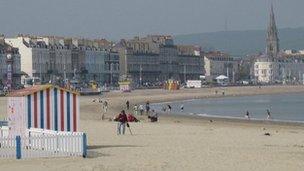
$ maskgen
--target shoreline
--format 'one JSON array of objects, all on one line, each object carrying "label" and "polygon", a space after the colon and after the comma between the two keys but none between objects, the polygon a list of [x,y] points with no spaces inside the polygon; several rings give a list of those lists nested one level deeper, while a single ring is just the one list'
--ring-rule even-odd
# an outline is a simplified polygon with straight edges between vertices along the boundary
[{"label": "shoreline", "polygon": [[274,95],[280,95],[289,94],[304,93],[304,89],[302,93],[302,91],[298,92],[287,92],[271,93],[267,94],[269,93],[261,94],[244,94],[230,95],[232,94],[226,95],[210,96],[208,96],[200,98],[185,99],[169,101],[163,101],[155,102],[155,103],[153,102],[152,104],[163,104],[179,102],[184,101],[190,101],[204,99],[218,99],[223,98],[236,97],[257,96]]},{"label": "shoreline", "polygon": [[[148,90],[136,90],[130,93],[118,93],[118,92],[106,94],[104,98],[106,99],[120,101],[127,99],[132,103],[131,108],[132,109],[134,104],[145,104],[146,101],[148,101],[152,104],[173,103],[171,102],[188,101],[202,99],[234,97],[255,96],[264,95],[285,94],[300,93],[304,93],[304,86],[300,85],[284,86],[280,85],[278,86],[263,86],[260,88],[257,86],[231,87],[215,87],[211,88],[189,89],[184,89],[173,91],[164,90],[160,89]],[[249,121],[241,118],[229,118],[229,116],[225,117],[226,116],[221,117],[188,115],[171,114],[164,113],[160,115],[162,122],[173,123],[171,122],[177,119],[187,120],[188,123],[194,123],[198,120],[208,121],[213,120],[219,122],[228,123],[226,122],[235,123],[243,123],[276,125],[297,126],[303,127],[304,123],[299,123],[296,121],[286,121],[276,120],[272,121],[264,120],[256,120],[254,119]],[[114,105],[111,110],[111,114],[107,114],[106,117],[112,118],[115,114],[120,112],[124,108],[120,106],[125,104],[121,102]],[[141,116],[136,116],[141,120],[146,121],[145,115]],[[225,96],[221,95],[221,90],[225,90]],[[218,94],[213,93],[218,89]],[[119,99],[115,99],[119,96]]]},{"label": "shoreline", "polygon": [[290,127],[290,126],[303,128],[304,126],[304,122],[293,121],[273,120],[254,119],[256,118],[249,120],[241,118],[231,118],[223,116],[224,117],[218,116],[220,117],[216,116],[215,117],[211,116],[206,116],[190,115],[170,114],[159,113],[161,114],[159,115],[161,120],[164,118],[167,120],[174,120],[176,121],[178,119],[182,120],[179,122],[187,121],[184,123],[192,124],[190,123],[196,124],[209,122],[212,123],[219,122],[223,123],[236,124],[245,124],[265,126],[265,125],[280,126],[286,126]]},{"label": "shoreline", "polygon": [[[198,119],[212,120],[232,122],[237,122],[252,123],[263,124],[267,123],[268,124],[282,125],[293,126],[291,125],[298,126],[303,126],[304,128],[304,121],[288,120],[272,119],[266,120],[268,119],[252,118],[249,120],[243,117],[237,117],[225,115],[218,115],[189,113],[177,113],[171,112],[169,115],[167,112],[157,111],[160,115],[161,116],[168,116],[173,117],[177,116],[188,117]],[[204,98],[207,99],[219,99],[235,97],[244,97],[249,96],[247,97],[258,96],[277,95],[292,94],[296,94],[296,92],[286,93],[285,91],[284,93],[268,94],[247,95],[226,96],[214,97]],[[162,102],[153,103],[150,105],[161,105],[173,103],[186,102],[197,100],[201,100],[199,99],[187,99],[185,100],[168,101]]]},{"label": "shoreline", "polygon": [[[115,92],[109,92],[102,95],[102,98],[109,99],[117,98],[119,96],[126,99],[129,97],[135,98],[135,102],[138,104],[144,104],[147,100],[151,103],[167,103],[190,100],[204,99],[215,98],[236,97],[253,96],[264,95],[283,94],[300,93],[304,92],[304,85],[277,85],[273,86],[261,86],[261,88],[258,86],[244,86],[222,87],[201,88],[193,89],[185,89],[175,90],[153,89],[139,90],[135,90],[129,93]],[[139,95],[143,96],[147,95],[146,100],[140,99],[139,101],[136,99]],[[220,91],[224,90],[226,95],[222,95]],[[215,94],[216,89],[218,92],[218,94]],[[239,93],[237,89],[241,90]]]}]

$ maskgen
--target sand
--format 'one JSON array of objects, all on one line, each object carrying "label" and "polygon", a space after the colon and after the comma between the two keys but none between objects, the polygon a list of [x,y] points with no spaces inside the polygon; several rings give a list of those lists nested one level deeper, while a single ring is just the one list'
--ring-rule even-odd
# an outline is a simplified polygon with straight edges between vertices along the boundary
[{"label": "sand", "polygon": [[[132,137],[127,130],[126,135],[122,136],[116,135],[116,122],[100,121],[100,104],[91,102],[97,96],[83,96],[81,100],[81,130],[87,133],[89,146],[88,158],[51,158],[16,160],[12,159],[8,160],[0,159],[0,166],[1,170],[113,170],[303,170],[304,166],[304,125],[291,125],[275,124],[268,122],[260,123],[220,120],[215,120],[211,123],[208,119],[200,119],[193,117],[161,116],[159,123],[148,123],[144,116],[141,123],[132,123],[131,128],[134,134]],[[104,96],[109,102],[110,108],[105,118],[110,118],[125,106],[125,101],[129,100],[131,104],[142,103],[146,101],[156,102],[197,98],[208,98],[222,95],[215,95],[213,87],[204,89],[192,89],[169,92],[164,90],[140,90],[129,93],[110,92]],[[269,87],[236,87],[224,88],[227,96],[280,93],[289,92],[304,92],[304,86],[273,86]],[[5,98],[0,98],[0,106],[4,107]],[[270,136],[263,135],[267,132]]]}]

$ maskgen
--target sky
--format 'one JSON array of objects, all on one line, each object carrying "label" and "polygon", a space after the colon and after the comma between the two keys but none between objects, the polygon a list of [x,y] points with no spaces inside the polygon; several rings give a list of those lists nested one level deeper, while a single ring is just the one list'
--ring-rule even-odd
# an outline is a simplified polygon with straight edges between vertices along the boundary
[{"label": "sky", "polygon": [[114,40],[136,36],[143,36],[149,34],[169,34],[173,35],[197,33],[211,32],[227,30],[242,30],[265,29],[269,19],[269,10],[271,2],[273,2],[278,26],[280,28],[293,27],[304,27],[304,0],[0,0],[0,33],[5,34],[7,37],[16,35],[20,33],[26,34],[43,35],[53,35],[74,37],[95,38],[104,38]]}]

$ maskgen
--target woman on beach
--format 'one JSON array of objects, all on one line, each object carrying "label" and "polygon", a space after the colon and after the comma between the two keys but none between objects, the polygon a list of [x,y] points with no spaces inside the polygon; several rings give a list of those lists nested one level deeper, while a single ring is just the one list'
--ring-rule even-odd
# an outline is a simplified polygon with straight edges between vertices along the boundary
[{"label": "woman on beach", "polygon": [[248,110],[245,115],[245,119],[246,117],[249,121],[250,119],[250,115]]},{"label": "woman on beach", "polygon": [[272,119],[272,117],[270,113],[270,110],[268,109],[266,110],[267,114],[267,120]]},{"label": "woman on beach", "polygon": [[168,112],[171,112],[172,108],[171,105],[167,105],[168,109]]},{"label": "woman on beach", "polygon": [[143,105],[141,103],[139,106],[140,115],[143,115],[144,109]]},{"label": "woman on beach", "polygon": [[146,113],[148,116],[150,109],[149,100],[148,102],[147,100],[146,105]]},{"label": "woman on beach", "polygon": [[127,99],[126,104],[127,110],[129,110],[130,104],[130,103]]},{"label": "woman on beach", "polygon": [[106,114],[108,107],[108,102],[105,100],[104,99],[103,105],[103,109]]},{"label": "woman on beach", "polygon": [[166,112],[166,106],[162,106],[162,111],[165,112]]},{"label": "woman on beach", "polygon": [[136,103],[133,108],[135,116],[136,115],[138,115],[138,109],[139,109]]},{"label": "woman on beach", "polygon": [[117,130],[117,135],[125,134],[125,128],[127,121],[127,116],[124,110],[121,111],[121,112],[115,120],[116,121],[118,121]]},{"label": "woman on beach", "polygon": [[183,103],[180,107],[181,112],[185,111],[184,110],[184,106]]}]

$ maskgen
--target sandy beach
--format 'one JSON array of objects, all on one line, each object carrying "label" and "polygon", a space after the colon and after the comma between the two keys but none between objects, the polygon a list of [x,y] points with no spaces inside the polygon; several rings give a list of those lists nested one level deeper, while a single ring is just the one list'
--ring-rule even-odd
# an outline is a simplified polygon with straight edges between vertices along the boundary
[{"label": "sandy beach", "polygon": [[[212,123],[207,119],[200,119],[196,117],[173,116],[171,115],[161,116],[159,123],[149,123],[144,115],[139,123],[131,123],[131,128],[134,134],[132,137],[127,129],[125,136],[116,136],[116,123],[107,121],[124,108],[126,100],[130,101],[132,105],[147,102],[160,102],[202,98],[222,97],[222,92],[225,91],[225,96],[236,96],[266,94],[304,92],[304,86],[264,86],[260,87],[233,87],[219,88],[185,89],[177,91],[155,90],[137,90],[130,93],[111,92],[101,96],[109,102],[109,110],[106,115],[106,119],[101,122],[101,104],[92,101],[100,96],[81,96],[81,131],[86,132],[88,136],[88,143],[89,147],[88,158],[51,158],[18,160],[12,159],[8,160],[0,159],[0,166],[1,170],[72,170],[163,170],[304,170],[304,133],[302,125],[282,124],[267,122],[254,122],[219,119],[215,119]],[[1,118],[5,116],[6,97],[0,98]],[[270,133],[270,136],[265,136],[264,133]],[[220,93],[215,95],[215,89]]]}]

